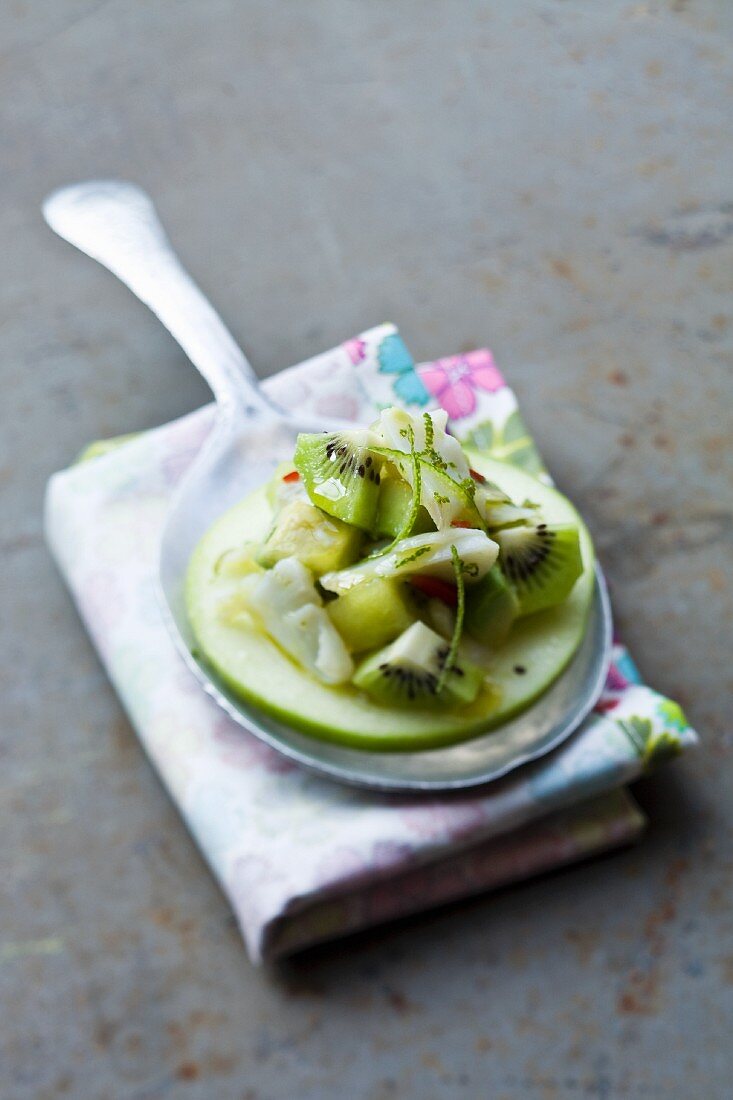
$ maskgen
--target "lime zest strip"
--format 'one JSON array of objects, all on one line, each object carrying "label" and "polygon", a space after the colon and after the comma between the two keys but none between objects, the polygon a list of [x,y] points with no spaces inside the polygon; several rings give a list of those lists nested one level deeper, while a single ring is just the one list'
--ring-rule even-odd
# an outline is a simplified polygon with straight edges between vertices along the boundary
[{"label": "lime zest strip", "polygon": [[408,537],[416,520],[420,506],[421,500],[422,478],[419,457],[416,451],[414,433],[413,429],[409,427],[410,457],[413,469],[413,489],[410,509],[401,529],[395,539],[395,543],[403,538]]},{"label": "lime zest strip", "polygon": [[[450,491],[460,498],[468,512],[472,514],[472,525],[475,529],[486,531],[486,524],[477,507],[474,499],[476,486],[472,479],[457,480],[449,474],[445,461],[435,452],[415,450],[413,434],[410,453],[382,446],[372,447],[373,451],[392,462],[406,481],[403,464],[409,459],[413,469],[414,484],[410,511],[402,530],[397,538],[406,537],[421,505],[423,476],[422,467],[426,467],[443,480],[446,491]],[[448,502],[451,498],[433,489],[433,497],[439,504]],[[411,429],[405,429],[405,436]]]},{"label": "lime zest strip", "polygon": [[452,562],[457,591],[457,607],[455,623],[448,653],[439,675],[436,687],[436,694],[440,694],[446,682],[448,676],[455,664],[458,648],[462,634],[465,611],[465,596],[464,563],[460,557],[456,545],[451,545]]}]

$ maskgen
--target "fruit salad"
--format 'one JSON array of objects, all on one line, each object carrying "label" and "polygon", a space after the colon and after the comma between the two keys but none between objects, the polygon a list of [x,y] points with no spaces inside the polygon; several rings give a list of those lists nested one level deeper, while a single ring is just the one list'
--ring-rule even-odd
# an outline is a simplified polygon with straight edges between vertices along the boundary
[{"label": "fruit salad", "polygon": [[292,462],[277,468],[271,481],[221,517],[199,542],[188,567],[186,604],[199,658],[232,694],[309,734],[359,748],[404,751],[447,745],[496,727],[524,709],[559,677],[581,643],[593,589],[593,549],[586,527],[569,501],[555,490],[513,466],[464,450],[447,429],[444,411],[414,415],[389,407],[370,428],[299,436]]}]

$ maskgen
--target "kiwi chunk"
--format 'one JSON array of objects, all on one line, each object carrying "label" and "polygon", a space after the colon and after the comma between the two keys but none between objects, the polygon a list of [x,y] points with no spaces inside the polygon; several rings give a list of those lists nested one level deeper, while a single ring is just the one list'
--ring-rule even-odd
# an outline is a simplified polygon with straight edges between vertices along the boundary
[{"label": "kiwi chunk", "polygon": [[296,499],[285,504],[277,514],[267,538],[261,547],[257,559],[259,564],[268,568],[285,558],[295,557],[317,576],[335,569],[342,569],[358,559],[364,535],[360,530],[326,514],[307,500]]},{"label": "kiwi chunk", "polygon": [[326,605],[326,610],[348,649],[356,653],[381,647],[392,641],[416,620],[416,614],[404,582],[386,578],[376,578],[346,591]]},{"label": "kiwi chunk", "polygon": [[[413,490],[410,485],[394,467],[387,467],[387,474],[384,467],[381,472],[381,483],[374,528],[374,534],[378,537],[388,537],[395,538],[401,534],[413,502]],[[436,529],[425,507],[420,506],[411,529],[405,535],[421,534]]]},{"label": "kiwi chunk", "polygon": [[499,560],[505,574],[513,586],[519,601],[521,616],[557,605],[566,599],[584,568],[578,529],[570,524],[550,524],[541,522],[534,525],[523,524],[495,531],[493,536],[500,546]]},{"label": "kiwi chunk", "polygon": [[472,703],[482,686],[484,674],[481,669],[462,658],[456,658],[445,676],[441,676],[449,653],[449,644],[422,622],[415,622],[391,644],[364,659],[353,676],[353,683],[377,700],[392,706],[419,707],[433,706],[458,707]]},{"label": "kiwi chunk", "polygon": [[369,430],[363,429],[331,434],[299,434],[294,457],[294,466],[302,478],[311,501],[330,515],[368,532],[373,529],[379,493],[381,459],[372,452],[369,444],[373,437]]},{"label": "kiwi chunk", "polygon": [[504,640],[520,611],[519,599],[497,563],[487,573],[479,582],[471,588],[467,596],[464,622],[466,631],[477,641],[494,647]]}]

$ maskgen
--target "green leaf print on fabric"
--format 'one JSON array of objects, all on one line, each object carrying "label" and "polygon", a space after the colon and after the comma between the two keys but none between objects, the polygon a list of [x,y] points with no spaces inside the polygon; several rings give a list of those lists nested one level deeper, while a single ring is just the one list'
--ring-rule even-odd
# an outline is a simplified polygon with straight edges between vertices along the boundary
[{"label": "green leaf print on fabric", "polygon": [[507,419],[504,425],[502,433],[506,445],[515,443],[519,441],[523,443],[529,438],[527,429],[518,411],[514,410]]},{"label": "green leaf print on fabric", "polygon": [[682,743],[676,732],[669,729],[664,729],[655,731],[651,719],[633,716],[627,719],[618,719],[618,724],[627,735],[641,759],[645,770],[650,770],[658,764],[679,755],[682,751]]},{"label": "green leaf print on fabric", "polygon": [[683,711],[679,704],[670,699],[662,699],[657,708],[660,716],[666,725],[680,731],[683,731],[688,728],[689,724]]},{"label": "green leaf print on fabric", "polygon": [[489,455],[494,458],[517,466],[535,476],[546,472],[536,447],[518,411],[513,411],[501,427],[489,420],[480,423],[462,438],[462,442],[465,446]]},{"label": "green leaf print on fabric", "polygon": [[494,436],[494,424],[490,421],[484,421],[465,436],[461,441],[465,446],[487,454],[493,454]]},{"label": "green leaf print on fabric", "polygon": [[109,438],[97,440],[87,445],[80,453],[75,460],[73,464],[83,463],[112,452],[127,443],[137,438],[142,432],[133,432]]}]

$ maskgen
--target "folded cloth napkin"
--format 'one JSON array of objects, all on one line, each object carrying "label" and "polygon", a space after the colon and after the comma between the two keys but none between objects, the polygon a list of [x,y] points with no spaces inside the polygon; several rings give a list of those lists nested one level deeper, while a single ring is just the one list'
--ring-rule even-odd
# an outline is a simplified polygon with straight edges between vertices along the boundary
[{"label": "folded cloth napkin", "polygon": [[[234,724],[200,688],[176,652],[160,616],[155,592],[159,539],[170,495],[209,431],[216,411],[211,406],[114,447],[96,446],[94,457],[52,477],[47,494],[46,529],[48,541],[89,631],[141,741],[232,905],[254,962],[523,877],[635,838],[645,821],[623,786],[653,765],[697,741],[678,705],[643,685],[625,649],[616,645],[606,690],[594,714],[555,752],[484,788],[458,795],[430,796],[383,795],[342,786],[302,769]],[[369,422],[382,406],[400,403],[411,409],[446,408],[453,433],[464,442],[548,478],[519,414],[516,400],[485,349],[416,367],[394,325],[384,325],[264,382],[270,396],[291,409]]]}]

